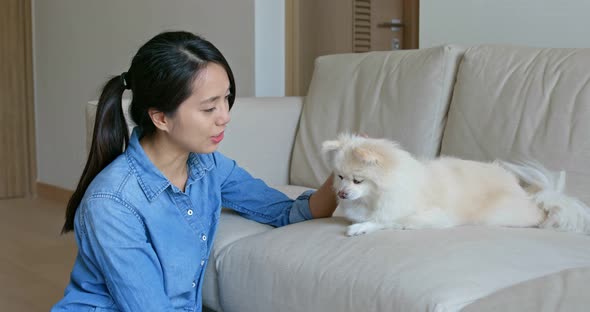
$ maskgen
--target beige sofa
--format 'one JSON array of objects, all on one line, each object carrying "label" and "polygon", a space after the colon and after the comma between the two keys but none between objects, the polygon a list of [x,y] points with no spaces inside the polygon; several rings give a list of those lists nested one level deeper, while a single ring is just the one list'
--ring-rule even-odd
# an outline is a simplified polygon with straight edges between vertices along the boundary
[{"label": "beige sofa", "polygon": [[[508,46],[475,46],[466,50],[452,45],[421,50],[325,56],[318,58],[308,95],[304,97],[266,98],[238,98],[232,113],[232,120],[221,150],[255,175],[294,197],[307,188],[317,188],[330,172],[320,153],[321,141],[334,138],[341,131],[363,132],[371,136],[392,138],[420,157],[433,157],[442,154],[483,161],[529,157],[538,160],[550,168],[567,170],[568,191],[590,205],[590,49],[544,49]],[[206,274],[203,292],[204,304],[213,310],[226,312],[317,311],[589,311],[590,301],[587,290],[590,279],[590,236],[553,232],[548,230],[467,226],[442,230],[387,230],[352,238],[344,235],[348,223],[337,210],[335,217],[304,222],[276,229],[247,220],[230,211],[223,212]],[[95,104],[88,104],[90,126]]]}]

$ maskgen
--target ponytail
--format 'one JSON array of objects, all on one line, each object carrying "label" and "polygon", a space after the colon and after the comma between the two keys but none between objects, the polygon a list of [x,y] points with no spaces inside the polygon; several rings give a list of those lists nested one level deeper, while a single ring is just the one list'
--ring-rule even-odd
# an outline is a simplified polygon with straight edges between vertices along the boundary
[{"label": "ponytail", "polygon": [[74,220],[76,211],[89,185],[102,169],[103,169],[122,153],[124,149],[128,144],[129,138],[129,134],[122,107],[122,96],[124,91],[129,88],[126,78],[125,72],[122,75],[114,77],[107,82],[102,91],[97,107],[91,146],[86,164],[77,186],[67,205],[65,222],[62,231],[62,235],[74,229]]}]

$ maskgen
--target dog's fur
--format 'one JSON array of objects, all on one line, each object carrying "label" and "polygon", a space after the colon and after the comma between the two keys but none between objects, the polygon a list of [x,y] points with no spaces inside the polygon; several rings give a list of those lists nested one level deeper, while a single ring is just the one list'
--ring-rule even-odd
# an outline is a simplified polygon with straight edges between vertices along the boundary
[{"label": "dog's fur", "polygon": [[363,234],[386,228],[403,229],[444,228],[468,224],[519,227],[539,227],[590,234],[590,209],[581,202],[564,194],[565,175],[562,171],[558,176],[550,172],[537,163],[532,162],[517,164],[497,161],[492,163],[479,162],[446,157],[422,161],[417,159],[394,142],[384,139],[377,139],[342,133],[337,140],[323,142],[322,148],[334,172],[334,188],[339,198],[340,207],[353,224],[348,227],[347,235],[352,236]]}]

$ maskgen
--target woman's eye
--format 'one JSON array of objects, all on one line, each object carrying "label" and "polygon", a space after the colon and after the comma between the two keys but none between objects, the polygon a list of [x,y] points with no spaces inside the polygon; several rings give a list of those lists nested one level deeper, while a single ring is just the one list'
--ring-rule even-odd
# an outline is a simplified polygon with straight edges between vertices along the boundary
[{"label": "woman's eye", "polygon": [[338,175],[338,176],[342,181],[343,177],[342,175]]},{"label": "woman's eye", "polygon": [[363,182],[363,180],[353,179],[353,183],[355,184],[359,184]]},{"label": "woman's eye", "polygon": [[212,108],[204,110],[202,111],[209,113],[213,112],[215,109],[215,107]]}]

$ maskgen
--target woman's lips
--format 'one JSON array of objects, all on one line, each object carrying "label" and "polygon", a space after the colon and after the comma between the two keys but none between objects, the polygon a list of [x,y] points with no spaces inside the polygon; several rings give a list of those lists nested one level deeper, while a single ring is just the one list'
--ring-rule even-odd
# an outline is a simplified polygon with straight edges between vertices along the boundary
[{"label": "woman's lips", "polygon": [[221,132],[219,135],[211,137],[212,142],[216,144],[221,142],[223,140],[224,136],[224,132]]}]

